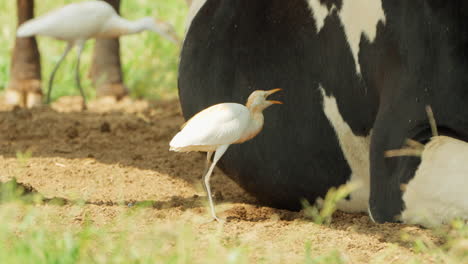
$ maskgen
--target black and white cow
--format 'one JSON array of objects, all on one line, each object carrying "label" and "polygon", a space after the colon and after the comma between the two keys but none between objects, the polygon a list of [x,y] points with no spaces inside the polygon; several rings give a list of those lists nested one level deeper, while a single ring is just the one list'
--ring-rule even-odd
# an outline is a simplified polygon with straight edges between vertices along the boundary
[{"label": "black and white cow", "polygon": [[[424,183],[416,188],[426,188],[423,178],[416,180],[415,174],[422,159],[417,157],[384,158],[385,150],[401,148],[408,137],[426,144],[432,136],[424,105],[432,105],[440,134],[467,141],[468,135],[468,1],[462,0],[200,0],[193,2],[179,68],[179,94],[185,118],[189,118],[202,109],[215,103],[232,101],[244,102],[252,90],[280,87],[285,90],[281,99],[286,104],[268,111],[264,131],[252,141],[231,147],[222,160],[221,167],[228,175],[263,203],[279,208],[300,209],[300,200],[304,198],[312,202],[325,194],[330,187],[350,182],[358,183],[360,187],[345,201],[340,204],[340,209],[353,212],[369,210],[376,222],[396,221],[421,206],[430,206],[431,202],[405,204],[402,184],[410,185],[411,181]],[[454,192],[461,193],[450,216],[468,217],[468,174]],[[447,192],[438,192],[437,188],[450,180],[450,175],[440,175],[440,183],[431,185],[434,200],[444,200]],[[413,220],[409,217],[405,221],[426,224],[423,220]],[[451,207],[451,201],[441,205]],[[436,224],[448,220],[443,217]]]}]

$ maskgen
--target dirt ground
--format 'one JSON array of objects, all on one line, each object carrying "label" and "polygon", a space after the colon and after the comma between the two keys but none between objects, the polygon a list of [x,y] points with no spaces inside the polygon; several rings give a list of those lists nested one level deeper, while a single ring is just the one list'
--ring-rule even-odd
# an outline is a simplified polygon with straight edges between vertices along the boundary
[{"label": "dirt ground", "polygon": [[[71,210],[77,205],[67,204],[62,206],[40,205],[46,211],[61,218],[63,225],[73,225],[81,221],[81,215],[85,214],[98,225],[111,221],[136,202],[151,201],[153,206],[144,210],[140,224],[142,228],[155,222],[187,222],[194,226],[198,236],[216,231],[220,224],[210,221],[205,195],[200,183],[205,157],[198,153],[183,154],[168,152],[168,143],[184,121],[177,101],[151,102],[126,99],[117,103],[105,99],[91,102],[88,111],[79,111],[79,98],[65,97],[53,104],[52,109],[46,107],[32,110],[14,109],[0,104],[0,180],[5,181],[13,177],[32,186],[47,197],[63,197],[69,199],[83,199],[90,202],[76,210]],[[427,263],[436,262],[431,256],[413,252],[411,244],[402,240],[401,233],[407,233],[412,237],[421,237],[437,244],[440,240],[429,231],[416,227],[397,224],[374,225],[365,214],[354,214],[336,213],[331,226],[319,226],[307,220],[302,212],[291,212],[261,206],[218,169],[211,180],[221,217],[228,219],[223,228],[222,235],[228,239],[234,238],[249,243],[258,249],[258,259],[262,251],[275,252],[278,256],[278,262],[288,263],[301,262],[304,257],[304,243],[311,241],[313,254],[325,254],[337,248],[352,263],[368,263],[374,260],[385,259],[384,263],[405,263],[408,259],[416,257]],[[25,152],[32,150],[32,157],[28,159],[26,167],[20,165],[17,158],[17,151]]]}]

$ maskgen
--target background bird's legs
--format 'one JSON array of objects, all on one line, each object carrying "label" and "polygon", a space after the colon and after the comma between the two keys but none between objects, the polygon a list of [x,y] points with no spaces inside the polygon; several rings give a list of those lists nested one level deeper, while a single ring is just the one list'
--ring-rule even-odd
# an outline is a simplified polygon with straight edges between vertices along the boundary
[{"label": "background bird's legs", "polygon": [[[202,179],[204,184],[204,185],[209,201],[212,217],[217,221],[222,221],[216,215],[216,214],[210,188],[210,178],[214,168],[219,160],[223,155],[227,149],[228,149],[229,145],[222,145],[216,149],[213,161],[206,174],[205,173]],[[211,158],[211,154],[209,154],[213,152],[208,152],[207,157],[207,164]]]},{"label": "background bird's legs", "polygon": [[47,95],[46,104],[48,104],[50,103],[52,87],[53,81],[56,73],[60,65],[65,58],[69,52],[73,47],[73,43],[68,43],[64,52],[58,62],[55,66],[50,76],[49,82]]},{"label": "background bird's legs", "polygon": [[84,48],[84,42],[80,42],[78,45],[77,56],[76,72],[75,76],[76,84],[78,88],[83,99],[83,108],[85,111],[86,107],[86,98],[82,87],[80,81],[80,60],[82,52]]}]

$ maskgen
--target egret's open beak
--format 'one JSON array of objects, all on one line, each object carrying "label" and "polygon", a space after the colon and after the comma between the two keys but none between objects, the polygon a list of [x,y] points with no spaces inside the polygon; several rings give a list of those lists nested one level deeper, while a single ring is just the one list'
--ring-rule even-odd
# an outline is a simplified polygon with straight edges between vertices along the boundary
[{"label": "egret's open beak", "polygon": [[[277,89],[274,89],[267,91],[267,96],[268,96],[275,93],[284,90],[280,88],[275,88]],[[269,103],[274,104],[283,104],[283,102],[274,100],[268,100]]]},{"label": "egret's open beak", "polygon": [[283,104],[283,102],[274,100],[267,100],[269,103],[274,104]]},{"label": "egret's open beak", "polygon": [[271,89],[273,90],[266,91],[268,96],[275,93],[284,90],[281,88],[277,88],[275,89]]}]

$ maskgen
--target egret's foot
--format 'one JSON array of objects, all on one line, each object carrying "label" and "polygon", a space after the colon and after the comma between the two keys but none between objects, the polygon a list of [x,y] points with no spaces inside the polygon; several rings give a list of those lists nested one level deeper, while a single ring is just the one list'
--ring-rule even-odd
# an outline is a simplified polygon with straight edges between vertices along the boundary
[{"label": "egret's foot", "polygon": [[205,226],[206,225],[211,225],[216,222],[216,223],[223,224],[227,222],[227,221],[221,218],[210,218],[212,219],[207,220],[209,219],[201,220],[201,225]]},{"label": "egret's foot", "polygon": [[218,216],[214,216],[212,220],[213,221],[215,221],[219,223],[223,223],[227,222],[225,219],[217,217]]},{"label": "egret's foot", "polygon": [[207,222],[203,221],[204,224],[209,224],[214,222],[221,223],[223,224],[227,222],[228,221],[222,218],[220,218],[216,216],[213,217],[209,220],[205,221]]}]

